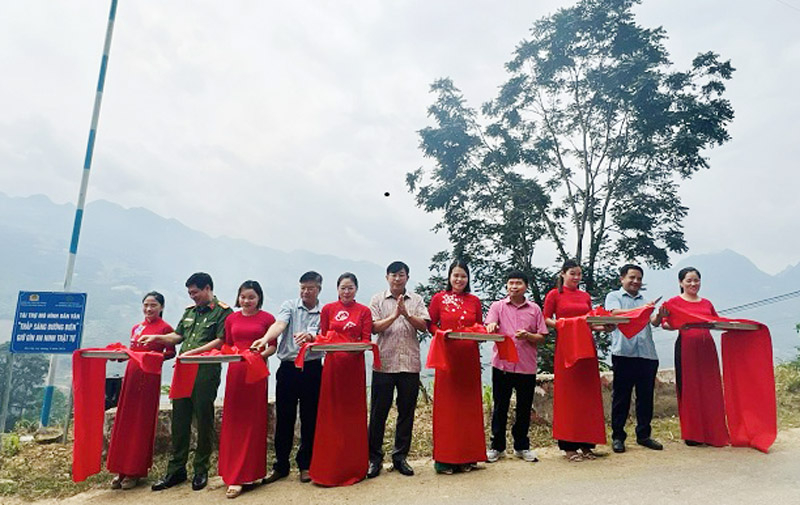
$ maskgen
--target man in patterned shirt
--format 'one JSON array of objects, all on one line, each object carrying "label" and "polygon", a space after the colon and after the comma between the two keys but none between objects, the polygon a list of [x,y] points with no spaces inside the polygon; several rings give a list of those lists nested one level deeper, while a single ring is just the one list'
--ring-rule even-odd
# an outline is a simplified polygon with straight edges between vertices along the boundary
[{"label": "man in patterned shirt", "polygon": [[386,422],[392,402],[395,388],[397,391],[397,405],[398,415],[392,460],[395,469],[403,475],[411,476],[415,473],[406,460],[411,444],[414,414],[419,390],[419,377],[421,366],[418,332],[425,332],[429,315],[421,296],[407,291],[406,287],[409,277],[409,266],[400,261],[396,261],[387,266],[386,274],[389,289],[373,296],[370,303],[373,321],[373,333],[378,334],[377,341],[382,369],[373,368],[369,430],[369,461],[368,478],[376,477],[381,471],[383,452],[382,448]]}]

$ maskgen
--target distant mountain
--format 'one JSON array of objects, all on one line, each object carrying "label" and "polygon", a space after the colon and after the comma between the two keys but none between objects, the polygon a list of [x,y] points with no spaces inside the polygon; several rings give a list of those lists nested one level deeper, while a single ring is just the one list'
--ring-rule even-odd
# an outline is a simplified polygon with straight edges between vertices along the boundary
[{"label": "distant mountain", "polygon": [[[360,286],[358,299],[366,304],[373,293],[385,288],[385,267],[362,261],[356,261],[305,251],[286,252],[231,238],[214,238],[185,226],[177,220],[163,218],[144,208],[125,209],[108,201],[94,201],[86,207],[72,289],[88,293],[84,346],[97,346],[128,339],[131,327],[142,318],[140,300],[144,293],[156,289],[166,296],[165,320],[175,325],[185,306],[191,303],[184,286],[185,279],[194,271],[207,271],[215,280],[215,292],[220,299],[233,305],[239,284],[246,279],[258,279],[265,291],[264,309],[275,313],[283,300],[298,297],[298,277],[307,270],[316,270],[324,276],[321,298],[325,303],[336,298],[335,280],[341,272],[352,271],[359,277]],[[0,252],[0,320],[12,320],[19,290],[61,290],[63,282],[75,206],[54,204],[44,196],[18,198],[0,194],[0,237],[4,238]],[[0,341],[10,338],[9,334],[0,335]],[[12,326],[6,321],[0,328]]]},{"label": "distant mountain", "polygon": [[[679,293],[677,274],[681,268],[692,266],[698,269],[702,276],[701,296],[712,301],[718,311],[800,290],[800,265],[788,268],[774,276],[761,271],[747,258],[733,251],[727,249],[718,253],[694,255],[679,262],[671,269],[659,271],[646,271],[645,278],[646,297],[652,299],[662,295],[665,300]],[[727,317],[753,319],[769,325],[772,335],[775,358],[783,360],[792,358],[798,354],[796,348],[800,343],[795,327],[800,320],[800,297],[790,299],[746,310],[723,314]],[[659,331],[654,335],[663,366],[671,366],[675,333]]]},{"label": "distant mountain", "polygon": [[[72,289],[88,293],[87,322],[84,337],[84,346],[96,346],[127,339],[131,326],[141,319],[140,300],[145,292],[155,288],[165,294],[167,303],[165,319],[174,325],[189,301],[183,284],[188,275],[199,270],[210,272],[215,281],[215,291],[219,298],[232,304],[239,284],[247,278],[257,279],[264,286],[266,311],[275,312],[283,300],[297,296],[297,280],[300,274],[311,269],[319,271],[325,278],[321,299],[326,302],[335,299],[335,278],[344,271],[356,272],[360,281],[359,300],[366,304],[372,294],[385,288],[384,267],[370,262],[357,261],[306,251],[287,252],[225,237],[215,238],[142,208],[126,209],[106,201],[94,201],[87,206]],[[17,199],[0,193],[0,266],[0,341],[8,339],[18,290],[61,290],[75,206],[55,204],[42,195]],[[693,265],[701,271],[703,283],[701,294],[713,301],[718,310],[794,291],[800,290],[800,263],[773,276],[761,271],[747,258],[728,249],[717,253],[691,256],[667,271],[647,270],[645,276],[647,296],[668,298],[678,294],[677,271],[684,266]],[[795,347],[800,344],[794,325],[800,321],[800,297],[729,315],[735,317],[757,319],[769,325],[772,331],[776,358],[785,359],[796,355]],[[674,333],[658,332],[656,336],[662,367],[671,366]]]}]

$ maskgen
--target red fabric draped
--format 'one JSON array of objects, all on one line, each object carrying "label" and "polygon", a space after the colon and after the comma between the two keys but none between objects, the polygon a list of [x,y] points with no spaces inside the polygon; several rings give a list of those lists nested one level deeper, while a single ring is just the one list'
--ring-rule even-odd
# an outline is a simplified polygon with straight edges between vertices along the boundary
[{"label": "red fabric draped", "polygon": [[[363,352],[329,351],[325,356],[314,439],[313,455],[309,471],[311,479],[317,484],[325,486],[345,486],[354,484],[365,478],[368,467],[368,446],[365,366]],[[329,330],[323,335],[317,335],[314,342],[303,344],[295,361],[295,366],[302,369],[306,350],[320,344],[353,343],[353,338],[334,330]],[[371,343],[375,366],[381,368],[377,344]]]},{"label": "red fabric draped", "polygon": [[[452,330],[436,330],[433,336],[429,350],[425,367],[442,370],[448,370],[449,368],[444,340]],[[516,347],[511,336],[504,336],[503,340],[496,342],[499,358],[512,363],[517,363],[519,359]],[[489,334],[483,324],[475,324],[468,327],[460,328],[457,332],[468,333]]]},{"label": "red fabric draped", "polygon": [[648,325],[650,321],[650,317],[654,309],[653,305],[646,305],[617,315],[631,319],[628,323],[619,324],[617,327],[624,336],[629,339],[632,338]]},{"label": "red fabric draped", "polygon": [[100,471],[102,462],[105,386],[105,377],[106,359],[96,358],[87,358],[82,356],[82,351],[112,351],[125,352],[132,363],[144,373],[153,374],[160,374],[164,357],[163,353],[132,351],[120,343],[116,343],[103,348],[79,349],[73,352],[74,433],[73,454],[73,481],[78,482],[84,481],[87,477]]},{"label": "red fabric draped", "polygon": [[[260,381],[269,376],[267,364],[260,354],[249,349],[242,350],[224,343],[221,348],[191,355],[198,356],[240,355],[247,365],[246,382],[250,384]],[[199,363],[184,363],[177,359],[174,371],[169,394],[169,399],[189,398],[192,393],[198,369]]]},{"label": "red fabric draped", "polygon": [[[735,322],[757,325],[757,330],[729,330],[724,332],[721,339],[725,409],[731,444],[737,446],[752,447],[763,452],[767,452],[777,436],[777,422],[775,388],[771,336],[767,326],[757,321],[714,317],[689,310],[685,307],[666,302],[669,313],[667,323],[673,328],[682,328],[686,325],[694,323]],[[683,353],[683,359],[690,357]]]},{"label": "red fabric draped", "polygon": [[593,311],[583,316],[556,319],[557,338],[554,365],[553,435],[555,439],[591,444],[605,444],[606,440],[602,398],[597,356],[592,333],[585,319],[591,315],[605,315]]},{"label": "red fabric draped", "polygon": [[358,341],[356,342],[348,336],[334,330],[328,330],[325,335],[316,335],[314,342],[307,342],[302,345],[295,360],[295,367],[302,369],[304,366],[306,353],[316,345],[325,344],[355,343],[364,344],[368,344],[372,347],[374,368],[381,369],[381,363],[377,344],[373,342]]}]

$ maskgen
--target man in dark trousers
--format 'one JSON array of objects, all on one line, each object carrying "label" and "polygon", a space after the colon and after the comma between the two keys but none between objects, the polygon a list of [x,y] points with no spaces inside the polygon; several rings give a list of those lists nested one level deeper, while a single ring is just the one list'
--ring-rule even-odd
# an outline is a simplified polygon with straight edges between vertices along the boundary
[{"label": "man in dark trousers", "polygon": [[[625,452],[625,441],[627,437],[625,426],[630,409],[632,390],[636,388],[636,440],[639,445],[655,450],[663,450],[663,445],[651,438],[651,422],[653,414],[653,400],[656,374],[658,369],[658,359],[652,336],[651,326],[647,325],[635,336],[628,339],[616,328],[612,333],[612,345],[611,349],[614,378],[612,388],[612,450],[617,453]],[[606,297],[604,307],[615,315],[623,315],[627,311],[652,303],[645,300],[640,291],[642,285],[643,271],[639,265],[627,264],[620,268],[621,289],[609,293]]]},{"label": "man in dark trousers", "polygon": [[380,370],[373,366],[369,428],[369,464],[367,478],[373,478],[380,474],[384,452],[382,448],[386,422],[396,389],[398,416],[392,460],[395,470],[409,477],[415,473],[406,460],[411,444],[414,415],[419,389],[421,365],[418,332],[426,330],[429,315],[421,296],[405,289],[409,278],[409,266],[401,261],[396,261],[387,266],[386,275],[388,289],[373,296],[370,303],[373,321],[373,332],[378,335],[377,342],[381,364]]},{"label": "man in dark trousers", "polygon": [[252,347],[261,350],[281,337],[277,353],[281,363],[276,375],[276,404],[275,461],[272,472],[265,478],[265,483],[272,483],[287,476],[290,471],[289,459],[294,443],[294,433],[299,403],[301,430],[300,444],[295,458],[299,471],[300,482],[310,482],[309,469],[311,460],[322,374],[322,353],[311,351],[306,354],[303,369],[296,368],[294,361],[303,342],[312,342],[319,331],[320,306],[318,297],[322,287],[322,275],[311,270],[300,277],[300,297],[283,302],[275,321],[264,337],[254,342]]},{"label": "man in dark trousers", "polygon": [[[197,447],[194,455],[192,489],[199,490],[207,486],[209,462],[213,449],[214,433],[214,403],[220,381],[221,364],[204,364],[199,366],[191,397],[173,400],[171,431],[172,441],[172,455],[168,465],[166,475],[152,486],[152,491],[160,491],[184,482],[187,478],[186,466],[189,452],[192,417],[196,419],[197,435]],[[153,341],[174,345],[182,342],[180,354],[196,349],[216,339],[224,339],[225,320],[233,310],[214,296],[212,276],[203,272],[198,272],[189,277],[185,284],[189,295],[195,304],[187,307],[173,334],[144,336],[140,340],[145,343]]]}]

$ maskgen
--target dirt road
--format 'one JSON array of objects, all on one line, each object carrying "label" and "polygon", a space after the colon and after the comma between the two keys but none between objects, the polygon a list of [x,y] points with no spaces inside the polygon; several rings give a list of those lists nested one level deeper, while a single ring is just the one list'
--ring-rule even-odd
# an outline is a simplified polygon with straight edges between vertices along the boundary
[{"label": "dirt road", "polygon": [[431,460],[412,462],[418,475],[408,478],[391,471],[349,487],[328,489],[298,482],[295,474],[282,481],[245,493],[234,501],[226,500],[222,481],[214,477],[207,489],[194,493],[187,484],[158,493],[151,492],[148,486],[129,491],[90,491],[66,500],[37,502],[37,505],[63,504],[68,505],[139,505],[143,503],[173,505],[230,504],[242,505],[267,503],[336,505],[346,503],[417,504],[508,503],[571,504],[681,504],[724,505],[747,504],[787,505],[800,504],[800,428],[781,432],[769,455],[743,448],[689,448],[680,443],[668,443],[661,453],[631,445],[623,455],[610,454],[593,462],[568,463],[554,448],[540,451],[540,463],[530,464],[510,457],[470,473],[451,476],[435,476]]}]

